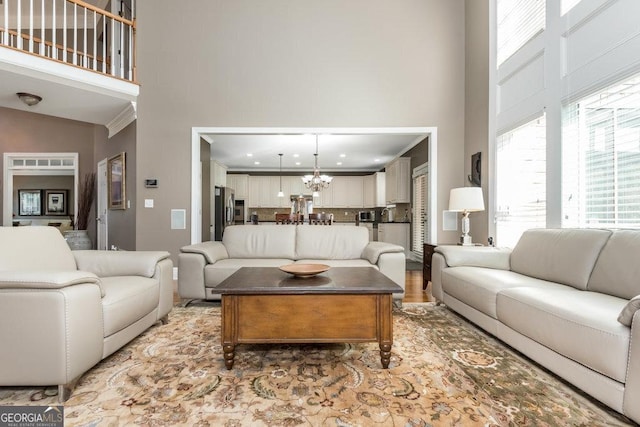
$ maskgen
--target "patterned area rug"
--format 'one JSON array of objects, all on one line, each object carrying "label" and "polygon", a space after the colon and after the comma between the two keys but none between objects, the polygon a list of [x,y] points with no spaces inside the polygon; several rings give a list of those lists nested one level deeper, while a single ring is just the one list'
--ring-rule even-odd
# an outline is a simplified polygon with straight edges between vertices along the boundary
[{"label": "patterned area rug", "polygon": [[[626,420],[586,397],[547,372],[537,367],[446,309],[429,304],[405,304],[403,308],[394,310],[394,343],[389,370],[381,369],[377,344],[269,345],[238,345],[233,370],[225,370],[220,343],[220,308],[209,306],[176,307],[170,314],[169,324],[154,326],[83,376],[65,406],[65,425],[104,426],[141,425],[253,426],[437,426],[441,425],[480,426],[532,425],[539,426],[620,426],[630,424]],[[56,404],[56,388],[6,388],[0,388],[0,405],[33,404]]]}]

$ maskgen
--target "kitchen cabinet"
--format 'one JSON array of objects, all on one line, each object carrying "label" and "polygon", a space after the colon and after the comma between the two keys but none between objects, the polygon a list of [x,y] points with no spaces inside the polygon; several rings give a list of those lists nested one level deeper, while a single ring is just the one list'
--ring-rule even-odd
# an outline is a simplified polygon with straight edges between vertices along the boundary
[{"label": "kitchen cabinet", "polygon": [[211,166],[210,179],[212,188],[216,186],[224,187],[227,186],[227,177],[226,179],[227,171],[227,167],[224,165],[214,160],[212,160],[210,164]]},{"label": "kitchen cabinet", "polygon": [[386,173],[385,182],[386,202],[390,204],[401,203],[410,203],[411,193],[411,157],[400,157],[387,165],[385,169]]},{"label": "kitchen cabinet", "polygon": [[333,191],[332,208],[364,208],[363,189],[363,176],[335,176],[330,185]]},{"label": "kitchen cabinet", "polygon": [[245,174],[227,174],[226,179],[226,186],[234,189],[235,195],[235,200],[246,200],[248,196],[248,181],[249,175]]},{"label": "kitchen cabinet", "polygon": [[280,198],[276,197],[279,190],[279,176],[249,176],[248,182],[249,194],[248,207],[278,207],[280,203]]},{"label": "kitchen cabinet", "polygon": [[377,239],[377,233],[374,234],[374,231],[378,231],[373,229],[373,223],[360,223],[359,225],[367,228],[368,230],[369,236],[369,240],[370,242],[378,240]]},{"label": "kitchen cabinet", "polygon": [[402,246],[405,250],[405,256],[409,258],[410,252],[410,223],[380,223],[378,226],[378,241],[391,243]]},{"label": "kitchen cabinet", "polygon": [[363,177],[363,208],[383,207],[386,206],[385,172],[377,172],[377,173]]}]

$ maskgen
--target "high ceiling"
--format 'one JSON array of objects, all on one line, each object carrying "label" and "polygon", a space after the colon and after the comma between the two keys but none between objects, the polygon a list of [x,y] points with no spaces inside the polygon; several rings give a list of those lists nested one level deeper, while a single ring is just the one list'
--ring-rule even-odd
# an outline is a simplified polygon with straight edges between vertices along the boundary
[{"label": "high ceiling", "polygon": [[[279,170],[279,154],[282,153],[282,171],[309,172],[313,169],[316,149],[316,134],[270,134],[266,135],[205,133],[201,135],[211,143],[211,158],[227,166],[229,171],[267,171],[271,172]],[[321,171],[341,172],[378,171],[391,161],[416,145],[427,136],[423,134],[330,134],[322,133],[317,135],[318,143],[318,165]]]}]

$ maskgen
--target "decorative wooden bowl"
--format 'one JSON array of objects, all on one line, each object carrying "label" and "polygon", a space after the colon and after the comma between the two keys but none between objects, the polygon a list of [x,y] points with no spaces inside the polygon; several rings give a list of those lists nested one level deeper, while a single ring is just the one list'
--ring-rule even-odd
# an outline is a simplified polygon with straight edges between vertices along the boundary
[{"label": "decorative wooden bowl", "polygon": [[324,264],[290,264],[288,265],[280,266],[279,269],[285,272],[293,275],[297,278],[305,278],[312,277],[320,273],[327,271],[331,267]]}]

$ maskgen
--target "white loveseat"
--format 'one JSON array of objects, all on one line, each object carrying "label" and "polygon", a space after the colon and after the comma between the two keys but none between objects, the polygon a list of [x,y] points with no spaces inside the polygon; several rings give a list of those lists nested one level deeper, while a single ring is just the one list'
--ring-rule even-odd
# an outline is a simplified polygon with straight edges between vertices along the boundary
[{"label": "white loveseat", "polygon": [[432,277],[434,297],[487,331],[610,407],[640,423],[640,309],[640,230],[552,229],[538,229],[525,232],[513,250],[492,248],[468,248],[457,246],[438,246],[432,260]]},{"label": "white loveseat", "polygon": [[[405,290],[405,255],[401,246],[380,242],[369,242],[368,231],[365,227],[351,226],[285,225],[238,225],[225,228],[222,242],[210,241],[183,247],[178,259],[178,291],[181,298],[215,300],[220,299],[214,288],[238,269],[245,266],[262,267],[277,267],[294,263],[320,263],[335,267],[375,267]],[[392,295],[396,303],[402,300],[404,293]]]},{"label": "white loveseat", "polygon": [[78,378],[97,363],[117,350],[158,321],[165,319],[173,304],[172,262],[168,252],[82,251],[72,251],[59,231],[52,227],[0,227],[0,344],[0,386],[35,386],[58,385],[60,402],[66,400]]}]

